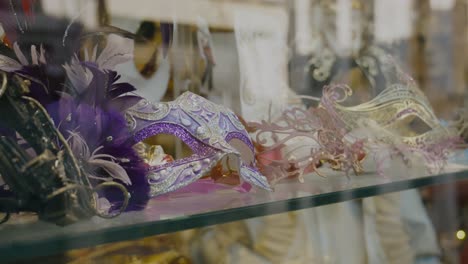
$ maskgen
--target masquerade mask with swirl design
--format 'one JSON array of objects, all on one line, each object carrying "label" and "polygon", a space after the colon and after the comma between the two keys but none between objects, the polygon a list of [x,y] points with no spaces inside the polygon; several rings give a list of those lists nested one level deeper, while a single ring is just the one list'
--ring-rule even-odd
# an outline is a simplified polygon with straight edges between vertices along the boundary
[{"label": "masquerade mask with swirl design", "polygon": [[[145,139],[158,134],[171,134],[179,138],[190,147],[194,154],[192,156],[161,165],[151,167],[147,175],[151,188],[150,195],[155,196],[170,192],[185,186],[203,177],[214,176],[221,171],[222,178],[238,174],[242,180],[268,190],[270,189],[267,179],[256,170],[255,166],[253,145],[244,127],[234,113],[224,107],[215,104],[201,97],[189,92],[185,92],[174,101],[170,102],[150,103],[144,100],[127,111],[126,115],[130,128],[134,134],[134,143],[138,143]],[[222,173],[227,167],[228,175]]]},{"label": "masquerade mask with swirl design", "polygon": [[[379,126],[393,132],[394,136],[401,137],[404,143],[412,147],[424,147],[425,144],[430,144],[442,139],[451,137],[453,134],[441,125],[425,95],[420,91],[414,81],[408,76],[401,72],[399,68],[393,63],[389,57],[380,58],[381,65],[386,71],[385,73],[388,85],[377,97],[365,103],[359,105],[348,107],[340,105],[353,91],[347,86],[329,86],[323,89],[322,105],[333,115],[344,122],[350,131],[359,127],[358,122],[363,119],[367,119],[374,120]],[[411,122],[418,121],[423,128],[420,130],[412,128]]]},{"label": "masquerade mask with swirl design", "polygon": [[460,138],[452,130],[441,125],[425,95],[418,88],[415,82],[398,67],[389,56],[383,54],[377,59],[385,77],[386,85],[385,89],[372,100],[355,106],[344,106],[343,104],[353,91],[347,86],[339,85],[324,87],[321,104],[335,120],[340,120],[349,131],[363,127],[369,128],[370,122],[377,125],[375,133],[379,141],[399,148],[403,148],[402,153],[420,153],[424,159],[429,170],[435,172],[440,171],[444,166],[451,150],[457,147]]}]

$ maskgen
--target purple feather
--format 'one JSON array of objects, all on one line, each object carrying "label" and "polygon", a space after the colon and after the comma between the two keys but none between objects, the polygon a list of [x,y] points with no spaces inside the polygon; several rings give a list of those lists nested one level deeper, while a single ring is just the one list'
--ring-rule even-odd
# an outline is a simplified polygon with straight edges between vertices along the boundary
[{"label": "purple feather", "polygon": [[[37,100],[45,107],[63,136],[68,139],[74,153],[93,183],[97,184],[103,181],[111,180],[124,184],[131,196],[127,210],[136,210],[144,208],[149,198],[149,187],[146,177],[146,166],[142,159],[137,155],[129,142],[131,137],[123,112],[140,101],[140,97],[127,94],[137,90],[130,83],[119,83],[120,75],[111,69],[115,65],[129,59],[131,55],[130,48],[124,45],[126,40],[120,44],[112,42],[116,37],[109,37],[108,44],[98,58],[89,62],[81,62],[76,55],[79,43],[78,38],[81,32],[81,25],[70,25],[70,28],[67,23],[53,26],[59,34],[54,38],[46,43],[41,43],[36,40],[44,41],[43,37],[35,39],[30,38],[32,34],[18,36],[18,44],[14,45],[16,57],[5,57],[0,67],[18,74],[31,80],[30,91],[29,95]],[[113,205],[113,209],[117,208],[122,195],[113,190],[106,189],[104,195]],[[67,29],[67,34],[62,38],[64,30]]]},{"label": "purple feather", "polygon": [[[81,104],[70,98],[65,98],[48,106],[47,109],[49,113],[54,120],[62,134],[67,138],[71,137],[73,132],[79,134],[92,152],[97,149],[100,148],[96,154],[105,154],[113,157],[115,164],[123,168],[130,177],[131,185],[127,185],[124,179],[113,179],[125,185],[131,195],[130,203],[127,210],[134,210],[143,209],[149,198],[149,187],[145,175],[146,171],[145,166],[140,157],[136,154],[128,140],[131,135],[126,125],[126,121],[121,113],[111,110],[106,111],[98,107],[91,106],[83,103]],[[104,196],[117,208],[122,196],[117,190],[105,190]],[[102,163],[94,163],[89,165],[102,165],[103,170],[99,171],[94,171],[91,173],[101,173],[103,178],[108,176],[107,164]],[[79,152],[74,154],[80,159]]]},{"label": "purple feather", "polygon": [[86,90],[80,94],[78,94],[78,99],[80,102],[107,110],[111,110],[123,112],[130,107],[139,102],[143,98],[136,96],[121,96],[125,94],[137,90],[130,83],[116,83],[120,77],[115,71],[109,70],[100,70],[97,65],[93,63],[88,62],[81,64],[91,72],[93,77]]}]

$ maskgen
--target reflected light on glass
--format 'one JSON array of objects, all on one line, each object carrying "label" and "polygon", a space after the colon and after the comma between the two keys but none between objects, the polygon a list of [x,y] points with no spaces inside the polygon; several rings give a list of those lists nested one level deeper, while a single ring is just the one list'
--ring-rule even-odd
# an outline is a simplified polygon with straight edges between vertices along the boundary
[{"label": "reflected light on glass", "polygon": [[465,239],[466,235],[465,231],[462,230],[458,230],[456,233],[456,235],[457,239],[461,240]]}]

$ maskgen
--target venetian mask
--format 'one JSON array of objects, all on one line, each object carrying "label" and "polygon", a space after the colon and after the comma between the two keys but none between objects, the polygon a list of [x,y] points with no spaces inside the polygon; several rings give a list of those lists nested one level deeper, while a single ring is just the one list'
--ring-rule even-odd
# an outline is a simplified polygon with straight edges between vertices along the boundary
[{"label": "venetian mask", "polygon": [[147,177],[151,187],[150,195],[155,196],[173,191],[185,186],[203,177],[210,177],[221,183],[238,183],[244,181],[270,191],[270,187],[266,178],[258,172],[255,166],[254,150],[253,145],[244,127],[234,113],[224,107],[215,104],[193,93],[187,92],[171,102],[165,102],[153,103],[143,100],[138,104],[127,111],[126,115],[130,128],[134,134],[134,144],[158,134],[171,134],[182,140],[194,152],[191,156],[163,164],[150,167]]},{"label": "venetian mask", "polygon": [[352,130],[359,127],[359,121],[365,119],[374,121],[378,125],[390,132],[395,136],[401,138],[404,143],[412,147],[422,147],[426,144],[430,144],[453,135],[452,133],[441,125],[425,95],[420,91],[414,81],[408,76],[401,72],[399,68],[392,62],[390,58],[381,58],[380,63],[382,68],[385,69],[385,75],[388,84],[386,88],[374,98],[368,102],[353,106],[344,106],[341,104],[353,92],[348,86],[329,86],[325,88],[323,92],[322,105],[326,107],[331,113],[335,113],[340,120],[344,121],[348,129]]},{"label": "venetian mask", "polygon": [[418,88],[416,84],[409,76],[402,72],[389,56],[380,56],[379,65],[385,77],[386,84],[383,90],[373,99],[361,104],[353,106],[344,106],[345,101],[352,93],[351,87],[343,85],[331,85],[324,88],[321,104],[330,113],[334,120],[342,122],[347,131],[360,131],[366,133],[373,143],[369,147],[374,148],[381,143],[385,146],[390,147],[391,152],[402,157],[405,163],[409,162],[408,154],[413,153],[424,159],[426,167],[433,173],[440,172],[446,164],[447,159],[453,149],[459,145],[459,138],[453,130],[442,125],[433,110],[427,98]]}]

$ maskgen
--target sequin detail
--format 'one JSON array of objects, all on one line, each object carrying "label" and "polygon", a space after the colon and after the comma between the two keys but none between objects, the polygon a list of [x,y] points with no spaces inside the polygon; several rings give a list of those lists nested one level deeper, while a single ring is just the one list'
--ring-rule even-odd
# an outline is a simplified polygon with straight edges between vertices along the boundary
[{"label": "sequin detail", "polygon": [[189,184],[206,175],[227,155],[233,155],[238,165],[240,177],[246,181],[267,190],[271,190],[267,180],[255,167],[250,167],[244,164],[238,151],[227,142],[233,139],[240,139],[254,154],[254,148],[247,132],[235,114],[225,107],[218,105],[187,91],[174,101],[165,103],[150,103],[146,101],[141,102],[127,111],[126,116],[129,127],[134,131],[134,144],[151,136],[162,133],[171,134],[179,138],[192,149],[194,155],[184,159],[151,168],[148,173],[148,180],[151,186],[151,195],[154,196],[173,191]]}]

